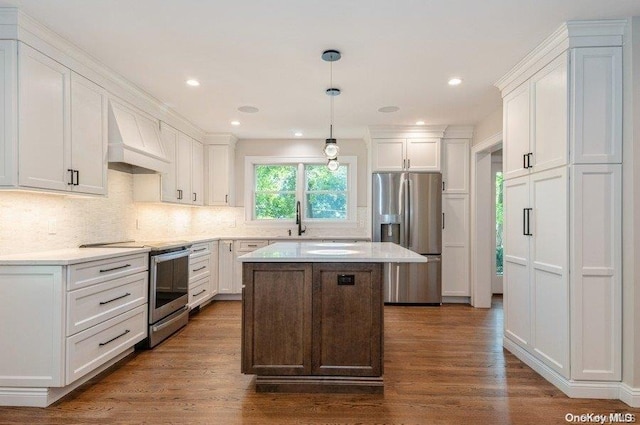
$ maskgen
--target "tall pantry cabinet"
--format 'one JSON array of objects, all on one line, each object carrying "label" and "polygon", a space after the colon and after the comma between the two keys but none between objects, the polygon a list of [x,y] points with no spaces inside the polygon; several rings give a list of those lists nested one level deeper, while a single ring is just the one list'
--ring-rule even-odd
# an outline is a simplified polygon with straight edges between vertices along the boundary
[{"label": "tall pantry cabinet", "polygon": [[598,389],[607,387],[600,381],[621,381],[621,254],[622,40],[624,21],[591,21],[566,23],[496,84],[503,94],[504,244],[504,346],[536,369],[571,396],[599,396]]}]

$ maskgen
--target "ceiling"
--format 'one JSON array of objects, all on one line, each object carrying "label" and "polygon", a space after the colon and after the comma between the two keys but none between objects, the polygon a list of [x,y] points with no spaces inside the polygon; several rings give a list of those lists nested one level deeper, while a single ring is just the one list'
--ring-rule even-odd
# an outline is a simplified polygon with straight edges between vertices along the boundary
[{"label": "ceiling", "polygon": [[[620,18],[640,15],[639,0],[313,0],[89,0],[0,0],[0,6],[16,6],[93,56],[207,132],[231,132],[242,138],[292,138],[297,130],[306,138],[328,138],[330,98],[324,92],[329,87],[330,65],[320,58],[325,49],[339,49],[343,58],[333,64],[333,84],[343,91],[335,100],[334,136],[338,138],[363,138],[368,125],[414,125],[419,119],[429,125],[475,125],[501,105],[501,96],[493,84],[566,20]],[[257,113],[241,113],[236,108],[247,105],[259,108]],[[451,87],[446,82],[453,76],[464,79],[460,86]],[[376,111],[383,106],[398,106],[398,112],[384,113]],[[184,82],[191,77],[200,80],[200,87],[188,87]],[[235,119],[241,122],[236,128],[229,123]]]}]

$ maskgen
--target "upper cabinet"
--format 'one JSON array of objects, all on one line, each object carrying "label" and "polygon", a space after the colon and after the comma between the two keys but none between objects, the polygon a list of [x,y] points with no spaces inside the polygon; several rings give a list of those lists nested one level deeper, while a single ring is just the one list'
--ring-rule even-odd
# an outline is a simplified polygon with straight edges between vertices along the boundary
[{"label": "upper cabinet", "polygon": [[167,172],[160,174],[134,174],[134,200],[138,201],[165,202],[193,205],[204,205],[203,177],[203,148],[202,144],[165,123],[161,123],[160,130],[163,150],[170,162]]},{"label": "upper cabinet", "polygon": [[87,80],[54,60],[24,44],[11,41],[3,41],[0,48],[4,54],[3,103],[3,113],[6,127],[1,139],[0,184],[6,186],[92,194],[106,194],[107,144],[107,107],[106,94],[102,88]]},{"label": "upper cabinet", "polygon": [[205,141],[205,186],[206,204],[214,206],[235,206],[234,176],[235,164],[235,137],[231,135],[211,135]]},{"label": "upper cabinet", "polygon": [[440,138],[397,138],[395,139],[372,139],[372,171],[440,171]]},{"label": "upper cabinet", "polygon": [[443,193],[447,194],[458,193],[469,193],[469,173],[470,153],[469,149],[470,139],[444,139],[442,146],[442,155]]},{"label": "upper cabinet", "polygon": [[504,138],[510,142],[504,146],[505,180],[567,164],[570,154],[572,163],[621,163],[621,141],[622,115],[621,111],[622,51],[621,47],[580,47],[564,52],[504,97]]}]

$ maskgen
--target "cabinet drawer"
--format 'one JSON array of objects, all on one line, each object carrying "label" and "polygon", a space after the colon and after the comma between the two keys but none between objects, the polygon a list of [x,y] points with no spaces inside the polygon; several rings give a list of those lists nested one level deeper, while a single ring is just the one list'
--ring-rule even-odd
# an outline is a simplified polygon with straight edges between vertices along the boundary
[{"label": "cabinet drawer", "polygon": [[147,305],[144,304],[111,319],[68,338],[66,344],[67,351],[66,364],[66,381],[67,385],[120,354],[147,336]]},{"label": "cabinet drawer", "polygon": [[206,256],[204,257],[199,257],[191,261],[190,257],[189,270],[189,281],[190,283],[201,278],[210,274],[211,266],[211,256]]},{"label": "cabinet drawer", "polygon": [[191,254],[190,253],[190,258],[194,258],[202,256],[209,255],[211,252],[211,243],[209,242],[205,242],[203,243],[199,243],[193,244],[190,250]]},{"label": "cabinet drawer", "polygon": [[249,240],[247,241],[238,241],[237,246],[237,248],[238,252],[243,251],[250,252],[259,248],[264,247],[268,245],[268,241],[266,240],[252,240],[254,241]]},{"label": "cabinet drawer", "polygon": [[209,287],[208,282],[208,278],[204,278],[194,283],[192,287],[190,284],[189,293],[189,305],[191,309],[193,306],[201,304],[199,303],[211,295],[210,285]]},{"label": "cabinet drawer", "polygon": [[73,290],[116,278],[148,270],[148,253],[142,253],[126,256],[122,256],[71,265],[69,268],[68,290]]},{"label": "cabinet drawer", "polygon": [[126,276],[88,287],[69,292],[67,296],[67,335],[72,335],[118,315],[132,308],[146,303],[148,299],[148,272],[142,272],[134,275]]}]

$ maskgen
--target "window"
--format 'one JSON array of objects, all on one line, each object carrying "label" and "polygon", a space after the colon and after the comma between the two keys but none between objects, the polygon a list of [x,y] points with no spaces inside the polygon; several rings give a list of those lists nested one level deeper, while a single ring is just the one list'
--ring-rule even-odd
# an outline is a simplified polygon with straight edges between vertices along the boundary
[{"label": "window", "polygon": [[326,160],[313,158],[296,159],[288,158],[247,157],[245,163],[245,178],[252,183],[252,191],[245,194],[246,217],[248,221],[264,223],[283,223],[290,224],[296,218],[296,203],[300,201],[302,219],[308,222],[317,223],[347,223],[355,221],[355,212],[356,192],[355,188],[356,168],[356,157],[340,157],[341,165],[337,171],[331,172],[326,166]]}]

